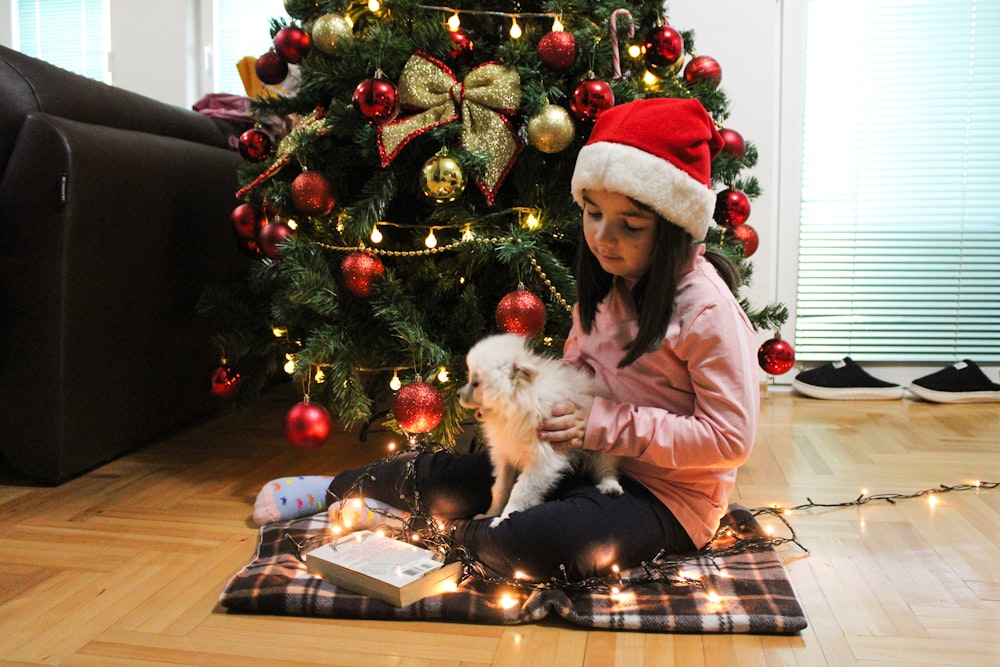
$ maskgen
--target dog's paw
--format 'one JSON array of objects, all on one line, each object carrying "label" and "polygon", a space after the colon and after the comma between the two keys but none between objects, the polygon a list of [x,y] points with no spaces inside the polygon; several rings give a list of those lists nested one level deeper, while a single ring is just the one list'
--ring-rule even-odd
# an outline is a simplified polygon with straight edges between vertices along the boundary
[{"label": "dog's paw", "polygon": [[612,496],[619,496],[623,495],[624,491],[618,480],[612,478],[603,480],[596,486],[602,494]]}]

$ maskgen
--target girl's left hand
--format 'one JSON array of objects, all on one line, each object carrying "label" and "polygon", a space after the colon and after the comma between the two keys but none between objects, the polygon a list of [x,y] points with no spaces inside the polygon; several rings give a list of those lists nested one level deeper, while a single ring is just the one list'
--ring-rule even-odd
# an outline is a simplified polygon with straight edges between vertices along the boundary
[{"label": "girl's left hand", "polygon": [[557,403],[553,406],[552,414],[541,423],[539,430],[539,438],[556,448],[582,448],[587,424],[593,403],[593,397],[588,397],[579,404],[568,400]]}]

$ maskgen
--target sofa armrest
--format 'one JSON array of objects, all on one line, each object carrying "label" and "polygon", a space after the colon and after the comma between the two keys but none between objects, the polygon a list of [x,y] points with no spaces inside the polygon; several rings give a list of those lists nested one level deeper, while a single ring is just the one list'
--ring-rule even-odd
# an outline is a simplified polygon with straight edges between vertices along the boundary
[{"label": "sofa armrest", "polygon": [[0,175],[7,161],[24,118],[30,113],[39,112],[80,122],[177,138],[218,147],[227,147],[231,136],[238,134],[237,129],[222,120],[209,118],[191,110],[168,104],[78,75],[6,47],[0,46]]},{"label": "sofa armrest", "polygon": [[237,153],[195,142],[86,124],[38,113],[28,115],[0,187],[0,304],[0,374],[0,449],[12,466],[24,475],[59,482],[204,416],[213,407],[206,380],[218,360],[207,327],[195,315],[195,304],[205,286],[246,263],[235,244],[227,219],[235,202]]}]

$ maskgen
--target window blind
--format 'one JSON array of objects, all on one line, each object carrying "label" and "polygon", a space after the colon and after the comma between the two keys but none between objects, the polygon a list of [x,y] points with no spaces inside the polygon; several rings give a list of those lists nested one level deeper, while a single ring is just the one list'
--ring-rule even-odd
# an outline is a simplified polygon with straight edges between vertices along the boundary
[{"label": "window blind", "polygon": [[112,82],[108,65],[109,39],[109,17],[107,0],[13,0],[12,14],[13,20],[12,40],[14,49],[74,72],[107,83]]},{"label": "window blind", "polygon": [[270,31],[272,18],[289,19],[284,10],[284,0],[215,0],[213,18],[214,48],[214,92],[244,95],[245,89],[237,69],[237,63],[245,56],[259,57],[273,46]]},{"label": "window blind", "polygon": [[801,360],[828,360],[847,356],[866,361],[941,362],[963,358],[1000,361],[1000,2],[992,0],[807,0],[802,177],[796,336],[796,355]]}]

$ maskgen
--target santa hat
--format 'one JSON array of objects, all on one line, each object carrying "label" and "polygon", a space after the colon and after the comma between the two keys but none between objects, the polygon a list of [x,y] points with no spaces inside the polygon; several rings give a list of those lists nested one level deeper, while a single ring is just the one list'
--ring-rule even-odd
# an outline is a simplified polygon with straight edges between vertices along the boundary
[{"label": "santa hat", "polygon": [[582,207],[584,190],[606,190],[626,195],[651,208],[669,221],[688,231],[696,241],[704,238],[715,207],[716,198],[711,186],[711,161],[721,151],[724,142],[713,121],[699,102],[693,99],[653,98],[635,101],[611,108],[599,116],[585,146],[580,150],[571,183],[572,196]]}]

